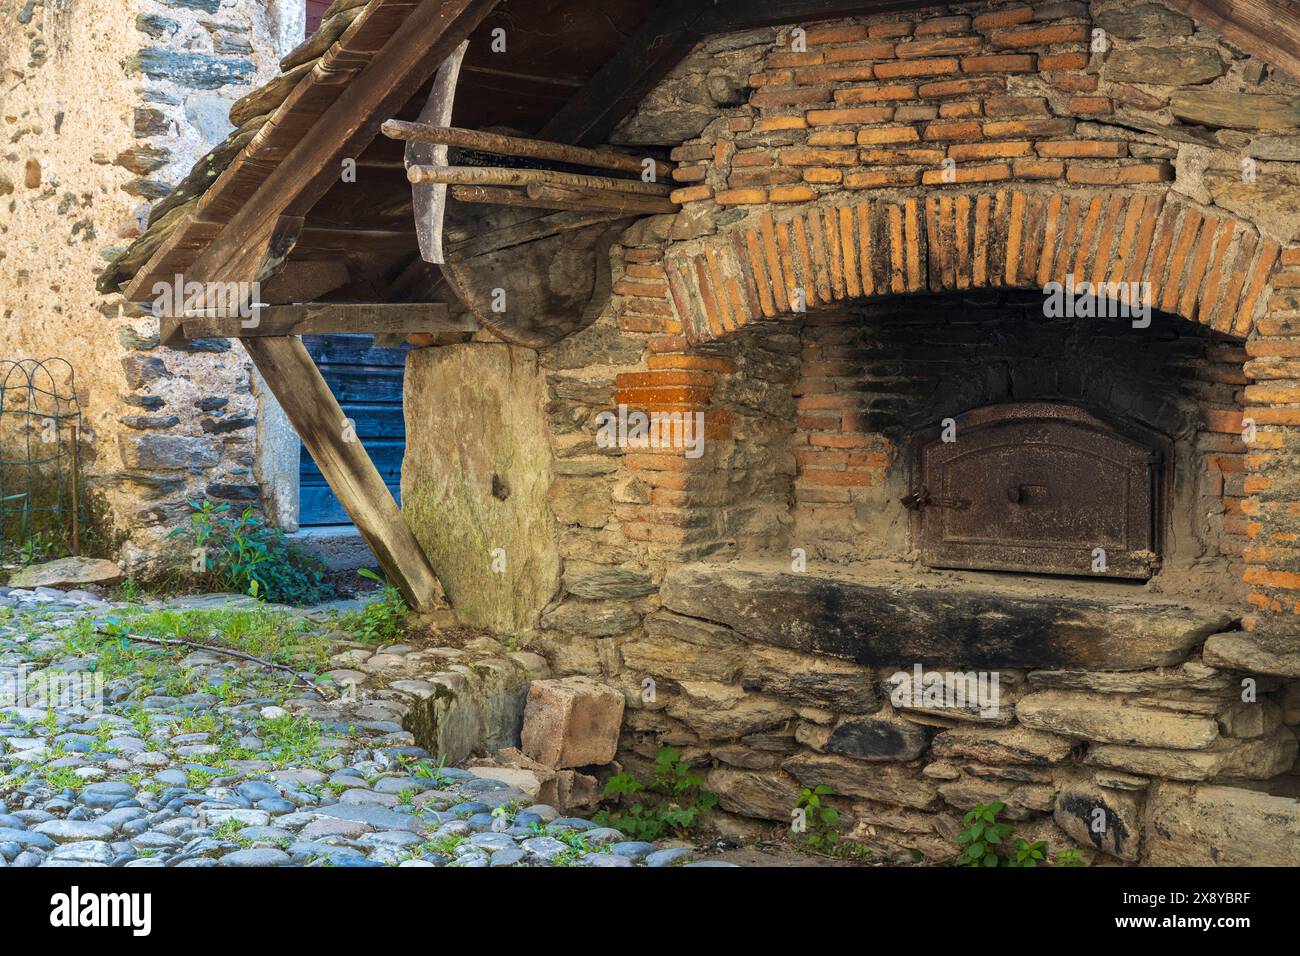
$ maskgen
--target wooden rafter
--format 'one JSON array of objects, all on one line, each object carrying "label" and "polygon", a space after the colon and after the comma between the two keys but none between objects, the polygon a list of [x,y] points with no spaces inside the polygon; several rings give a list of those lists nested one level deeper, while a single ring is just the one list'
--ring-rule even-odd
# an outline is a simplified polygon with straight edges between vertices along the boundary
[{"label": "wooden rafter", "polygon": [[1292,79],[1300,80],[1300,4],[1293,0],[1168,0],[1169,6],[1180,11],[1221,34],[1226,40],[1289,74]]}]

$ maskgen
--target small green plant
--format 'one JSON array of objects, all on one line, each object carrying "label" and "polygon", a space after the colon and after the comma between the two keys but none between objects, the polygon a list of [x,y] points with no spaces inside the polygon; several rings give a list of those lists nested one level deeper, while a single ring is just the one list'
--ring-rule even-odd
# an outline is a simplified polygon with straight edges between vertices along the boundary
[{"label": "small green plant", "polygon": [[405,633],[408,608],[399,591],[371,570],[362,568],[357,573],[363,577],[383,584],[379,599],[368,604],[362,611],[344,615],[341,624],[347,629],[355,632],[357,637],[368,643],[390,643],[400,640]]},{"label": "small green plant", "polygon": [[[1029,842],[1020,837],[1009,843],[1014,828],[1011,824],[997,819],[1006,805],[1000,802],[975,806],[961,818],[967,827],[956,836],[956,842],[963,850],[953,862],[958,866],[979,867],[1036,867],[1047,863],[1049,851],[1046,841]],[[1054,864],[1061,867],[1084,866],[1082,851],[1077,849],[1059,851]]]},{"label": "small green plant", "polygon": [[703,787],[703,778],[691,771],[677,750],[663,746],[658,752],[653,776],[649,785],[644,785],[630,774],[624,773],[613,776],[606,783],[603,794],[608,805],[593,816],[593,823],[619,829],[631,839],[653,841],[665,833],[684,834],[717,804],[717,796]]},{"label": "small green plant", "polygon": [[967,827],[956,836],[957,844],[964,848],[957,865],[993,867],[1001,865],[1001,859],[996,850],[1012,832],[1013,828],[1009,823],[1000,822],[996,819],[1006,804],[996,802],[991,804],[977,806],[963,816],[962,821]]},{"label": "small green plant", "polygon": [[799,814],[796,818],[802,820],[807,845],[816,851],[829,852],[839,844],[839,814],[835,808],[823,802],[822,798],[836,795],[834,789],[826,785],[818,785],[812,789],[805,787],[796,802],[795,807]]},{"label": "small green plant", "polygon": [[1055,866],[1069,868],[1085,866],[1085,861],[1082,849],[1069,849],[1060,851],[1056,854]]},{"label": "small green plant", "polygon": [[325,581],[323,564],[290,546],[279,529],[266,524],[251,507],[234,516],[229,505],[189,500],[191,512],[189,527],[172,530],[168,537],[190,537],[196,569],[218,587],[264,600],[301,605],[317,604],[333,593]]}]

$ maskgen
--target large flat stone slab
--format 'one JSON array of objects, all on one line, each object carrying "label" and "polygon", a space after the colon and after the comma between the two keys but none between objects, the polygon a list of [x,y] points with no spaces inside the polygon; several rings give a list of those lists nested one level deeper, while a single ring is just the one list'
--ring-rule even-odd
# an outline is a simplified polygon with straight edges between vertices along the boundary
[{"label": "large flat stone slab", "polygon": [[916,662],[984,668],[1083,668],[1133,670],[1179,664],[1208,636],[1227,629],[1234,619],[1222,610],[1207,607],[1195,608],[1146,596],[1118,599],[1103,596],[1036,593],[1031,587],[1007,587],[941,579],[934,583],[896,575],[875,582],[860,575],[805,572],[800,574],[763,567],[690,564],[667,574],[660,594],[665,609],[728,626],[749,641],[876,665],[909,666]]},{"label": "large flat stone slab", "polygon": [[1238,788],[1161,783],[1147,802],[1146,864],[1160,866],[1300,866],[1300,801]]}]

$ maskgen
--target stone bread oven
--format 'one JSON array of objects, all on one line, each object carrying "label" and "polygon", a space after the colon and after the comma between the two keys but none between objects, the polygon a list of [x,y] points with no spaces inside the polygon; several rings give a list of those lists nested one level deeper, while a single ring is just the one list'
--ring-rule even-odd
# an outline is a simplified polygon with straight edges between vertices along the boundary
[{"label": "stone bread oven", "polygon": [[[462,555],[435,568],[468,620],[505,619],[561,673],[588,673],[626,692],[620,762],[637,768],[665,744],[682,749],[721,798],[721,824],[743,831],[787,821],[801,786],[832,785],[855,836],[888,853],[949,857],[963,810],[996,799],[1026,838],[1144,864],[1300,862],[1288,833],[1298,825],[1295,727],[1300,721],[1300,488],[1294,481],[1300,412],[1300,225],[1297,80],[1184,14],[1156,3],[981,3],[707,37],[618,130],[616,142],[672,146],[680,213],[639,218],[613,248],[614,297],[593,325],[543,350],[474,342],[445,348],[462,379],[481,367],[539,384],[544,398],[520,411],[549,437],[551,482],[527,490],[507,442],[480,470],[513,490],[496,506],[488,478],[464,486],[454,512],[546,515],[550,528],[497,572]],[[704,434],[703,451],[596,440],[600,415],[692,415]],[[426,477],[456,466],[445,432],[408,448],[402,497],[417,500]],[[906,692],[929,673],[974,690],[965,700]],[[1048,307],[1049,291],[1090,283],[1087,310]],[[443,507],[413,521],[422,540],[444,540]],[[422,407],[408,402],[408,433],[422,434]],[[464,422],[458,448],[479,441]]]}]

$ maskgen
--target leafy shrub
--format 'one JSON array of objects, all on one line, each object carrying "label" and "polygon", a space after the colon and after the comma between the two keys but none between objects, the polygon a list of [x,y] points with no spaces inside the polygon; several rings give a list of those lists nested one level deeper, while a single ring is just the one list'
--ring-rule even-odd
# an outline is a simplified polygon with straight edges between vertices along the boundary
[{"label": "leafy shrub", "polygon": [[302,554],[288,543],[280,530],[265,523],[251,507],[232,517],[231,505],[191,501],[190,527],[177,529],[168,536],[177,537],[188,534],[194,547],[195,569],[219,588],[276,602],[300,605],[315,604],[333,595],[333,589],[325,581],[325,568],[319,560]]},{"label": "leafy shrub", "polygon": [[654,841],[665,833],[683,835],[717,804],[717,796],[703,788],[703,778],[691,771],[678,750],[664,747],[658,751],[653,778],[648,785],[644,785],[630,774],[624,773],[611,777],[605,785],[604,795],[609,806],[598,811],[592,819],[599,826],[612,827],[621,831],[633,840]]}]

